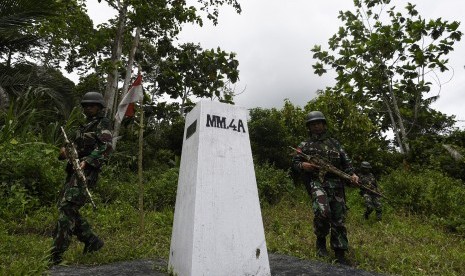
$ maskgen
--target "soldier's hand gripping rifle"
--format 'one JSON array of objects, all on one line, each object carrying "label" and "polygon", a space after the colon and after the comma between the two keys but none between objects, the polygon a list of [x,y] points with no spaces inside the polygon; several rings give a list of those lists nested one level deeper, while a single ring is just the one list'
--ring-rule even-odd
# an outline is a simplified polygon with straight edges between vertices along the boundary
[{"label": "soldier's hand gripping rifle", "polygon": [[[323,182],[325,174],[328,172],[330,172],[336,175],[345,180],[352,182],[352,177],[348,174],[342,171],[318,156],[314,155],[308,155],[304,153],[301,150],[288,146],[295,151],[297,155],[301,156],[303,158],[307,161],[319,167],[319,177],[321,182]],[[379,196],[389,200],[387,197],[382,194],[359,182],[356,183],[356,185],[365,189]]]},{"label": "soldier's hand gripping rifle", "polygon": [[67,135],[63,127],[61,127],[61,130],[64,136],[65,142],[66,158],[67,156],[68,162],[70,162],[71,163],[75,173],[78,178],[78,182],[80,182],[83,187],[84,188],[87,195],[94,210],[97,208],[94,202],[91,194],[87,186],[87,178],[85,174],[80,165],[80,162],[77,151],[73,143],[69,140]]}]

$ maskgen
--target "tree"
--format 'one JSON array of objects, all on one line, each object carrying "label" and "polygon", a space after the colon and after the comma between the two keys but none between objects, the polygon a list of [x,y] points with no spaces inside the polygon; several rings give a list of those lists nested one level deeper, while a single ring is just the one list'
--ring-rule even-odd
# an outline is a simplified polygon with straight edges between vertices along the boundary
[{"label": "tree", "polygon": [[86,0],[70,0],[66,1],[58,1],[57,6],[56,15],[45,21],[37,27],[38,34],[42,37],[41,41],[42,47],[38,48],[32,53],[43,65],[59,69],[65,64],[66,71],[71,72],[76,69],[82,72],[86,72],[95,64],[97,56],[96,47],[99,37],[95,35],[95,31],[92,21],[86,12],[85,6]]},{"label": "tree", "polygon": [[235,58],[235,54],[222,51],[219,47],[215,50],[204,50],[198,45],[189,43],[181,45],[179,48],[173,50],[173,54],[160,61],[158,78],[156,78],[159,90],[159,94],[167,93],[172,99],[181,99],[180,110],[181,115],[185,113],[185,107],[191,96],[206,98],[217,98],[221,101],[226,102],[232,102],[231,94],[225,93],[221,93],[227,81],[234,83],[238,80],[238,62]]},{"label": "tree", "polygon": [[15,70],[15,74],[11,74],[12,68],[12,55],[19,53],[24,53],[34,46],[38,46],[40,37],[31,33],[28,29],[52,16],[56,7],[52,1],[11,0],[5,0],[0,3],[0,59],[5,60],[5,66],[0,66],[0,111],[6,111],[8,108],[12,91],[7,87],[12,83],[17,83],[19,79],[24,79],[25,76]]},{"label": "tree", "polygon": [[327,72],[326,65],[335,70],[337,74],[334,91],[350,97],[365,112],[370,115],[372,121],[377,122],[381,132],[391,128],[395,135],[397,144],[401,152],[405,153],[410,151],[409,140],[419,134],[425,126],[418,127],[420,116],[435,116],[429,106],[437,97],[427,97],[432,85],[428,80],[429,75],[436,76],[438,72],[446,72],[448,60],[443,58],[453,49],[453,44],[461,39],[462,33],[458,31],[459,23],[455,21],[450,23],[441,19],[427,21],[420,16],[414,5],[409,3],[406,7],[407,15],[405,16],[393,7],[386,10],[389,0],[354,0],[355,12],[348,11],[340,12],[338,18],[342,20],[343,24],[339,29],[338,33],[329,39],[329,48],[334,54],[322,50],[321,46],[316,45],[312,50],[317,61],[313,66],[316,74],[321,75]]},{"label": "tree", "polygon": [[292,137],[290,137],[287,127],[282,119],[282,116],[280,111],[274,108],[270,109],[254,108],[249,111],[250,118],[248,124],[251,146],[255,161],[259,163],[267,163],[272,164],[278,168],[286,170],[290,167],[290,163],[291,159],[289,153],[288,146],[292,145],[290,141]]},{"label": "tree", "polygon": [[[109,24],[102,25],[99,31],[104,37],[109,38],[110,43],[105,46],[109,50],[101,56],[100,70],[106,75],[106,84],[104,98],[107,107],[106,111],[108,117],[113,117],[120,99],[126,95],[133,69],[139,67],[135,56],[139,51],[140,42],[156,47],[159,43],[176,37],[181,29],[182,24],[188,22],[202,25],[202,20],[195,7],[187,5],[185,1],[173,0],[162,1],[146,0],[105,0],[109,6],[113,7],[118,13],[116,19],[110,20]],[[199,0],[200,10],[205,11],[208,19],[212,20],[216,25],[218,14],[218,7],[224,4],[232,5],[240,13],[240,7],[236,0]],[[119,133],[120,126],[119,122],[115,122],[114,128],[115,136]],[[121,91],[117,88],[122,77],[124,81]],[[154,63],[147,67],[158,67],[158,63]],[[120,74],[124,67],[125,73]],[[144,83],[148,80],[144,76]],[[113,146],[116,147],[116,139]]]},{"label": "tree", "polygon": [[[185,1],[174,0],[158,1],[105,0],[109,5],[117,10],[118,14],[118,19],[114,22],[116,31],[111,48],[111,57],[108,62],[107,79],[107,86],[105,90],[105,100],[110,110],[110,114],[113,114],[114,104],[117,100],[118,69],[122,66],[123,49],[125,45],[126,37],[131,33],[126,30],[140,28],[140,32],[141,40],[145,40],[155,45],[160,39],[171,38],[175,37],[181,29],[182,24],[188,22],[202,25],[202,20],[195,7],[187,5]],[[199,0],[200,10],[207,13],[207,18],[216,24],[218,19],[219,12],[218,7],[225,4],[232,5],[238,13],[242,10],[236,0]]]},{"label": "tree", "polygon": [[10,68],[12,55],[16,53],[23,53],[27,51],[33,46],[39,45],[40,36],[30,31],[30,28],[38,23],[50,18],[54,15],[57,9],[57,6],[54,1],[48,0],[41,1],[25,0],[5,0],[0,2],[0,57],[6,60],[6,66]]},{"label": "tree", "polygon": [[[47,127],[61,121],[70,114],[74,105],[73,89],[75,85],[56,69],[41,65],[36,65],[28,60],[35,55],[31,54],[43,45],[44,37],[38,30],[56,18],[63,7],[61,3],[51,0],[38,1],[18,0],[5,0],[0,3],[0,58],[4,60],[4,64],[0,64],[0,103],[2,114],[0,124],[3,130],[8,129],[12,130],[11,125],[16,125],[17,130],[22,129],[23,134],[30,131],[36,134],[45,134]],[[14,54],[16,59],[11,59]],[[22,59],[28,57],[27,61]],[[27,116],[27,120],[23,115]]]},{"label": "tree", "polygon": [[283,108],[280,111],[280,115],[281,119],[288,130],[289,134],[291,137],[291,145],[297,146],[301,141],[305,140],[308,136],[308,131],[305,126],[306,116],[308,112],[297,106],[295,106],[287,99],[285,99]]},{"label": "tree", "polygon": [[[13,54],[17,62],[31,61],[42,66],[52,67],[56,69],[61,69],[62,63],[66,61],[66,69],[70,71],[81,67],[95,58],[94,31],[92,22],[85,10],[85,0],[56,1],[52,0],[37,1],[25,0],[4,0],[0,5],[0,54],[5,56],[9,65]],[[80,60],[85,57],[90,60]]]},{"label": "tree", "polygon": [[377,127],[371,121],[367,115],[361,113],[353,102],[345,96],[334,92],[329,89],[325,91],[318,91],[318,96],[306,104],[303,109],[286,100],[282,109],[267,109],[255,108],[250,111],[249,131],[254,158],[259,162],[267,162],[273,164],[282,169],[288,169],[290,165],[290,152],[288,146],[296,146],[301,142],[308,139],[308,130],[305,125],[308,112],[317,110],[322,111],[327,120],[328,131],[334,135],[342,144],[351,157],[358,163],[364,160],[369,160],[375,163],[380,163],[382,158],[379,154],[380,150],[388,150],[388,144],[379,136]]}]

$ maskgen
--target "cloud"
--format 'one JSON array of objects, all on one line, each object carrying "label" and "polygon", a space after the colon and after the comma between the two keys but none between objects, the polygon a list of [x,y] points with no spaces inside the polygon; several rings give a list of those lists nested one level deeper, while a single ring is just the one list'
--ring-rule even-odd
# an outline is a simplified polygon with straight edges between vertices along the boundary
[{"label": "cloud", "polygon": [[[221,47],[225,51],[235,52],[239,61],[240,79],[236,86],[236,91],[239,92],[246,88],[246,92],[236,97],[236,104],[248,107],[282,108],[284,98],[289,98],[294,104],[303,106],[315,96],[315,91],[335,84],[334,75],[328,74],[321,77],[314,75],[311,65],[315,62],[312,57],[311,49],[316,43],[327,49],[327,41],[338,29],[342,22],[337,17],[340,10],[353,10],[353,2],[349,0],[342,1],[278,0],[239,0],[243,10],[241,15],[236,14],[233,8],[224,6],[220,10],[219,24],[214,26],[206,21],[203,28],[186,25],[180,37],[180,42],[189,42],[200,43],[204,49]],[[432,106],[447,115],[456,115],[458,119],[465,120],[465,110],[462,106],[462,95],[465,91],[465,71],[464,67],[465,45],[463,41],[458,43],[448,57],[453,74],[453,79],[442,85],[439,101]],[[428,19],[442,18],[451,21],[465,21],[465,0],[421,0],[414,1],[394,0],[390,3],[403,10],[408,2],[414,2],[423,18]],[[441,75],[441,82],[446,82],[452,74]],[[94,8],[96,0],[88,2],[89,11]],[[432,93],[438,93],[440,86],[435,86]],[[99,17],[105,13],[99,12],[92,17]],[[196,0],[190,0],[194,5]],[[464,31],[463,25],[459,30]]]}]

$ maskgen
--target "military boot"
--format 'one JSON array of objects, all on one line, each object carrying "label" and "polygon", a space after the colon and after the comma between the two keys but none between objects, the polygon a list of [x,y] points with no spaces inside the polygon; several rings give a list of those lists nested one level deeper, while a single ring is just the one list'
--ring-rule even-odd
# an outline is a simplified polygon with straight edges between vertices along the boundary
[{"label": "military boot", "polygon": [[371,215],[372,210],[369,210],[367,209],[364,214],[365,221],[366,220],[370,219],[369,218],[370,213]]},{"label": "military boot", "polygon": [[383,213],[379,212],[375,215],[377,215],[377,221],[381,221],[382,219],[382,214]]},{"label": "military boot", "polygon": [[350,262],[346,259],[345,254],[345,250],[339,249],[335,249],[334,252],[335,250],[336,263],[343,265],[349,266],[350,264]]},{"label": "military boot", "polygon": [[83,249],[83,254],[85,254],[97,251],[101,249],[104,245],[104,242],[96,236],[85,242],[84,251]]},{"label": "military boot", "polygon": [[51,254],[49,262],[51,266],[57,265],[61,263],[63,260],[62,253],[55,250],[52,250],[52,254]]},{"label": "military boot", "polygon": [[326,238],[324,237],[317,237],[316,245],[317,253],[317,257],[319,257],[324,258],[329,256],[329,254],[326,247]]}]

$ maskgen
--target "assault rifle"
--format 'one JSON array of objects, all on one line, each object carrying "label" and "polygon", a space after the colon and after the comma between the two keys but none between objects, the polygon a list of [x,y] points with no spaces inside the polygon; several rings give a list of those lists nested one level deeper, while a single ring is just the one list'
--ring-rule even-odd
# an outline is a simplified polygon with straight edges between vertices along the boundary
[{"label": "assault rifle", "polygon": [[67,135],[63,127],[61,127],[61,130],[64,136],[65,141],[65,145],[66,155],[68,159],[68,160],[72,165],[75,173],[78,178],[78,180],[83,186],[88,197],[94,210],[97,208],[95,203],[94,202],[91,194],[87,186],[87,178],[83,170],[81,169],[80,162],[77,151],[73,143],[69,140]]},{"label": "assault rifle", "polygon": [[[299,149],[294,148],[290,146],[288,146],[296,152],[296,154],[302,157],[307,161],[319,167],[319,177],[321,182],[323,182],[326,173],[328,172],[332,173],[345,180],[352,182],[352,179],[350,175],[342,171],[331,164],[320,157],[316,155],[308,155],[304,153]],[[382,194],[359,182],[354,184],[365,189],[373,193],[374,194],[389,200],[387,197]]]}]

